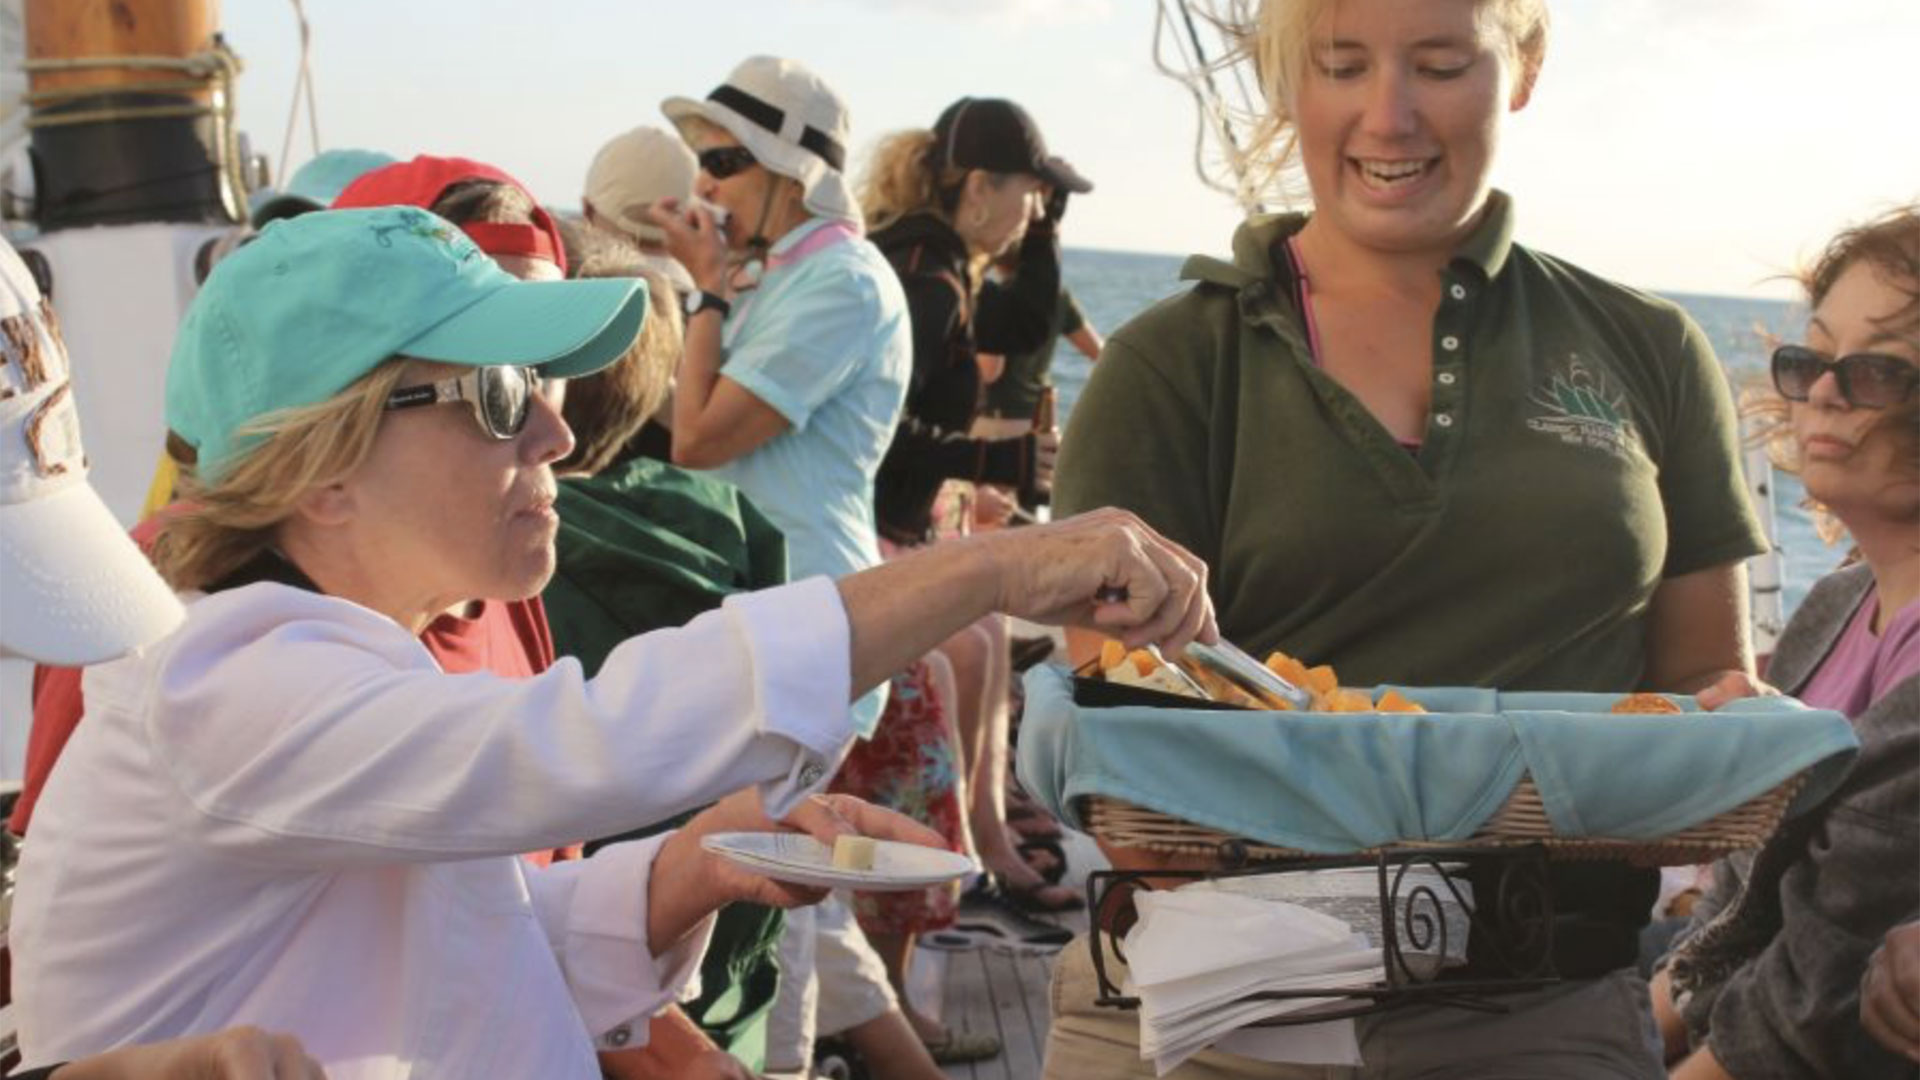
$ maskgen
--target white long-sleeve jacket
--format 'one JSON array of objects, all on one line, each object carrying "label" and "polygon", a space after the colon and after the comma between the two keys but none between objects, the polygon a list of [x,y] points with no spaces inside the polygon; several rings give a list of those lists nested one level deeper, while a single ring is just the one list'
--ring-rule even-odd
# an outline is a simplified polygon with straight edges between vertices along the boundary
[{"label": "white long-sleeve jacket", "polygon": [[277,584],[256,584],[195,600],[180,631],[143,653],[87,671],[86,714],[45,789],[22,865],[12,924],[14,1000],[28,1065],[243,1023],[296,1033],[333,1078],[597,1078],[594,1048],[643,1043],[647,1022],[697,970],[706,928],[656,955],[645,938],[647,883],[660,838],[608,849],[591,859],[534,871],[514,854],[628,830],[757,783],[775,815],[824,782],[849,742],[849,629],[836,589],[822,577],[730,601],[687,626],[623,643],[591,681],[571,659],[530,680],[441,673],[424,647],[393,621],[349,602]]}]

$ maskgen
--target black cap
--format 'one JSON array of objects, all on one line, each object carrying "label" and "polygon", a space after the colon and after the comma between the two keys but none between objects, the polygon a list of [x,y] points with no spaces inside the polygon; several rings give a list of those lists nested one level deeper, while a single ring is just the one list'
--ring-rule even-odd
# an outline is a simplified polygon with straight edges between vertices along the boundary
[{"label": "black cap", "polygon": [[942,164],[1001,173],[1024,173],[1034,175],[1051,185],[1078,194],[1090,192],[1094,186],[1063,159],[1049,153],[1037,125],[1022,107],[1008,99],[961,98],[943,111],[933,128]]}]

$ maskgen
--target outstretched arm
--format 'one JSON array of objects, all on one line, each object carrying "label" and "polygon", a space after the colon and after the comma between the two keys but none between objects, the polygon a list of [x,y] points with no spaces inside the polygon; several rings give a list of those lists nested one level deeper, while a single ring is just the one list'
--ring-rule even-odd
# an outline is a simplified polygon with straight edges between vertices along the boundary
[{"label": "outstretched arm", "polygon": [[[1212,641],[1217,634],[1206,590],[1206,567],[1197,557],[1166,540],[1128,511],[1104,509],[1044,526],[990,533],[938,545],[841,580],[839,584],[851,628],[853,693],[863,693],[970,623],[995,610],[1044,623],[1095,626],[1131,645],[1162,641],[1175,651],[1197,636]],[[1102,589],[1125,593],[1125,600],[1106,602],[1095,600]]]}]

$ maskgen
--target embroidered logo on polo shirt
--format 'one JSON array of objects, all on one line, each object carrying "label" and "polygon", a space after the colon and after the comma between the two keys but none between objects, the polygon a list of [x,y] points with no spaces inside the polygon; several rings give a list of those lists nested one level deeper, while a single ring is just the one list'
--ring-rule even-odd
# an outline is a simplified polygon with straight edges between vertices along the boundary
[{"label": "embroidered logo on polo shirt", "polygon": [[1529,429],[1558,438],[1562,443],[1607,451],[1621,457],[1631,457],[1640,451],[1640,437],[1630,416],[1625,395],[1612,389],[1604,371],[1589,366],[1577,353],[1569,354],[1564,370],[1554,374],[1530,395],[1529,401],[1546,411],[1526,419]]}]

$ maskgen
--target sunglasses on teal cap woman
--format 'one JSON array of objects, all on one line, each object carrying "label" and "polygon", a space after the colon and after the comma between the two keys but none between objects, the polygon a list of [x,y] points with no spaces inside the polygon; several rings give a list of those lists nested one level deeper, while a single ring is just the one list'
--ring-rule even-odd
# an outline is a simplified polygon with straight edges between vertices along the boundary
[{"label": "sunglasses on teal cap woman", "polygon": [[448,403],[463,402],[470,406],[482,431],[492,440],[509,440],[519,435],[526,426],[533,396],[541,393],[544,380],[533,366],[491,365],[474,368],[461,376],[396,389],[385,399],[384,410],[390,411]]}]

